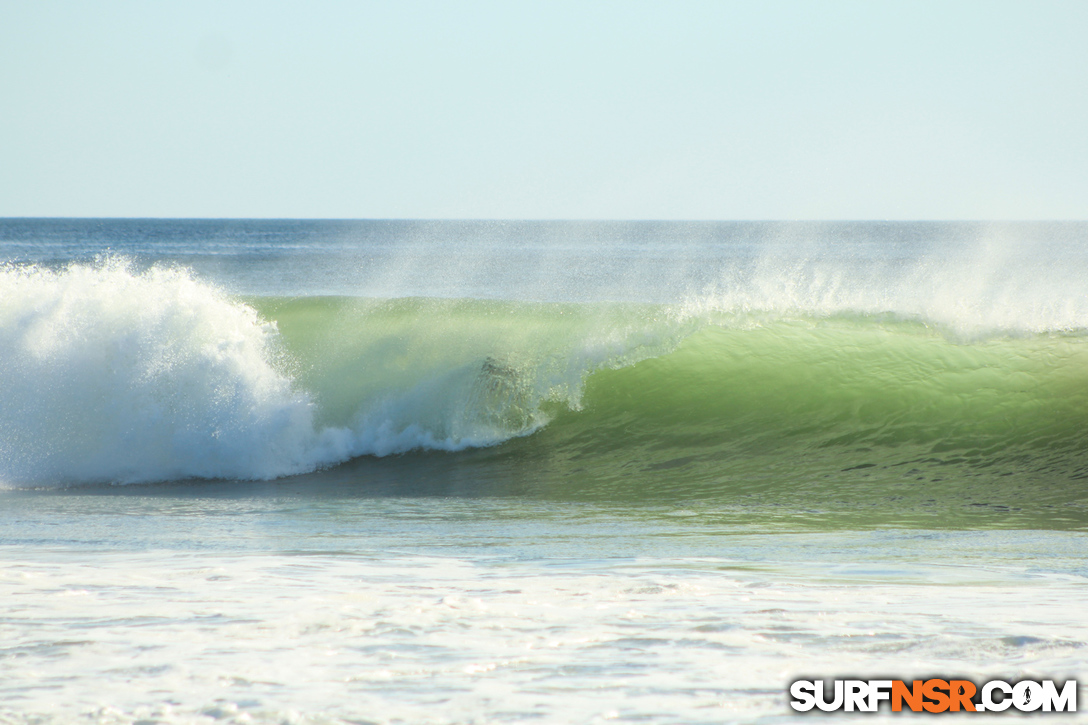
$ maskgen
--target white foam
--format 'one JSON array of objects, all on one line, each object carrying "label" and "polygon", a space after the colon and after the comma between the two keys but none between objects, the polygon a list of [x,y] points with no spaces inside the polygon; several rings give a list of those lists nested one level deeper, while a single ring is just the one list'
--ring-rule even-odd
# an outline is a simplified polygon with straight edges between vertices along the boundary
[{"label": "white foam", "polygon": [[182,270],[155,268],[139,274],[121,261],[91,266],[74,265],[62,271],[0,267],[0,480],[7,484],[47,484],[104,481],[129,482],[205,477],[264,479],[301,472],[349,457],[352,438],[347,430],[313,428],[313,404],[276,365],[276,329],[250,309]]}]

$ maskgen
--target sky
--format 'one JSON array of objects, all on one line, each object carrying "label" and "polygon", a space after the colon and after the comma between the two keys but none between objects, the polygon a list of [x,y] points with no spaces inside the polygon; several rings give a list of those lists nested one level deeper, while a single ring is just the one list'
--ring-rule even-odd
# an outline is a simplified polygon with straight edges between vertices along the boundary
[{"label": "sky", "polygon": [[1088,219],[1088,2],[821,1],[670,2],[417,2],[115,1],[79,2],[0,0],[0,216],[359,218],[721,219]]}]

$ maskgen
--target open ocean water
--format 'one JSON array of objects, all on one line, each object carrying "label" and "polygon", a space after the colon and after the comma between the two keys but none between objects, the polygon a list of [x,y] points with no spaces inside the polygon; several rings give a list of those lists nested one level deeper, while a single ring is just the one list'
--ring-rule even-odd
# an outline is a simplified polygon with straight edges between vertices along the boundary
[{"label": "open ocean water", "polygon": [[0,219],[0,723],[694,723],[803,721],[787,704],[787,685],[797,677],[954,675],[974,679],[1077,678],[1088,660],[1088,223],[682,223]]}]

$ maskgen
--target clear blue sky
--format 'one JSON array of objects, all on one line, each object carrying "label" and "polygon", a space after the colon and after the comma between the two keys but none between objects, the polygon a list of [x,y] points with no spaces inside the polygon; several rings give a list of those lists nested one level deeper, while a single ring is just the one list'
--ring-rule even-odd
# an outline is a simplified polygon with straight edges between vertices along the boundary
[{"label": "clear blue sky", "polygon": [[0,216],[68,216],[753,219],[1088,218],[1088,2],[923,2],[559,2],[110,2],[0,1]]}]

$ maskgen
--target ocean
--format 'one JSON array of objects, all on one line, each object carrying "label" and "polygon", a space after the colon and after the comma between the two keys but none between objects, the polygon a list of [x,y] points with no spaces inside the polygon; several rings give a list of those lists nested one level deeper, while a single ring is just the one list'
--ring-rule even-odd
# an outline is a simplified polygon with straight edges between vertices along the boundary
[{"label": "ocean", "polygon": [[788,686],[797,678],[958,676],[974,680],[1075,679],[1088,663],[1088,223],[407,221],[0,219],[0,723],[780,723],[806,720],[788,706]]}]

